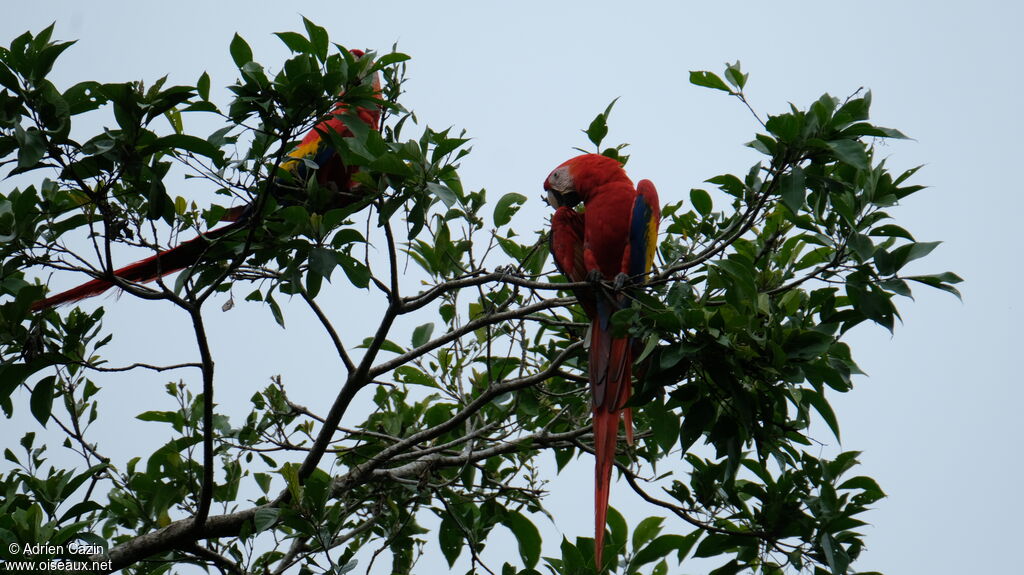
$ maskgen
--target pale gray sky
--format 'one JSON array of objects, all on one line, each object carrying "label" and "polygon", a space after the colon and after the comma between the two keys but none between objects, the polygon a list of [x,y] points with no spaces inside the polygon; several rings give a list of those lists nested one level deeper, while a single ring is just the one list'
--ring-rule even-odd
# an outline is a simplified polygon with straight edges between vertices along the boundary
[{"label": "pale gray sky", "polygon": [[[1023,10],[1018,2],[724,2],[714,3],[522,2],[498,4],[475,2],[232,2],[47,2],[0,19],[0,43],[6,45],[16,34],[57,21],[55,38],[80,40],[59,62],[53,77],[60,86],[90,78],[104,81],[153,80],[168,73],[174,83],[191,83],[206,69],[217,87],[232,83],[236,75],[226,47],[236,30],[251,43],[257,59],[271,67],[288,55],[272,32],[301,29],[300,13],[329,29],[332,39],[352,47],[398,48],[412,56],[406,104],[429,126],[466,128],[475,141],[461,173],[467,188],[487,187],[491,199],[512,191],[531,198],[515,220],[525,233],[540,227],[547,213],[536,199],[544,176],[586,141],[578,131],[617,96],[609,142],[630,141],[630,175],[654,180],[666,204],[720,172],[744,172],[758,157],[743,147],[758,127],[737,100],[687,84],[688,70],[720,70],[725,61],[741,60],[750,77],[747,96],[761,113],[780,112],[789,100],[803,107],[825,91],[843,97],[863,86],[874,91],[873,119],[880,125],[898,128],[915,140],[891,143],[883,150],[894,170],[925,164],[915,180],[930,187],[895,210],[898,220],[921,240],[946,242],[915,269],[925,273],[953,270],[965,278],[963,305],[947,294],[919,288],[916,301],[899,301],[904,322],[892,337],[880,328],[861,326],[850,337],[856,360],[871,376],[859,379],[852,394],[832,398],[843,428],[843,449],[864,451],[862,473],[876,477],[888,495],[868,517],[867,550],[857,569],[938,575],[1021,572],[1015,551],[1024,535],[1024,505],[1016,489],[1024,472],[1020,408],[1024,401],[1019,372],[1021,257],[1012,234],[1024,209],[1018,156],[1024,124],[1020,113]],[[210,322],[211,338],[224,337],[218,361],[219,373],[237,373],[236,404],[222,390],[220,402],[236,417],[245,412],[248,396],[279,371],[301,383],[321,340],[303,340],[300,318],[285,333],[263,312],[227,314]],[[125,298],[109,309],[107,324],[122,343],[137,342],[122,357],[168,349],[159,359],[187,360],[191,349],[185,322],[167,309],[156,313]],[[107,441],[152,428],[120,417],[156,407],[164,378],[130,377],[107,385],[118,424],[105,430]],[[575,465],[569,479],[554,480],[549,505],[565,522],[557,527],[570,538],[592,534],[589,493],[573,483],[590,475],[590,460]],[[625,497],[626,488],[612,491],[613,506],[634,510],[633,520],[659,512]],[[253,354],[255,335],[295,360],[282,368],[280,355]],[[37,423],[0,420],[3,437],[18,437]],[[325,390],[298,388],[295,393],[306,403],[324,402]],[[448,571],[435,547],[421,572]],[[547,554],[557,553],[558,529],[545,529]],[[354,302],[350,301],[328,306],[337,314]],[[228,99],[223,89],[213,95],[223,104]],[[707,571],[695,564],[682,572]]]}]

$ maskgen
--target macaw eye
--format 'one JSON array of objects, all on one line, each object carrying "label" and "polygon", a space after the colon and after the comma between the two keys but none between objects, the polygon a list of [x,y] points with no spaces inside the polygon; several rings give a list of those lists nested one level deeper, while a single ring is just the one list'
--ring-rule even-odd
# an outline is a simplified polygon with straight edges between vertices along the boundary
[{"label": "macaw eye", "polygon": [[560,192],[563,192],[572,187],[572,183],[568,173],[564,169],[560,168],[551,173],[548,178],[548,184],[553,188]]}]

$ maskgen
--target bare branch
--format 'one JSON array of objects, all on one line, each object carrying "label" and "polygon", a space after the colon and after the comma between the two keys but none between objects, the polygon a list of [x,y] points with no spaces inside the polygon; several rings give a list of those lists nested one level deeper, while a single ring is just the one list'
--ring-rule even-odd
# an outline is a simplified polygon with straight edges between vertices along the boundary
[{"label": "bare branch", "polygon": [[311,298],[306,290],[302,288],[301,293],[303,299],[314,313],[321,324],[327,332],[338,354],[349,373],[355,371],[355,365],[346,350],[343,343],[333,325],[316,302]]},{"label": "bare branch", "polygon": [[747,208],[721,235],[714,239],[706,249],[691,259],[669,267],[653,275],[649,283],[663,283],[669,280],[677,273],[697,266],[718,255],[752,228],[756,223],[769,199],[776,193],[780,183],[781,170],[776,169],[768,183],[761,191],[755,202],[749,204]]},{"label": "bare branch", "polygon": [[562,363],[582,347],[582,342],[575,342],[564,349],[544,370],[530,376],[512,380],[489,387],[462,409],[446,421],[436,426],[418,432],[383,450],[376,456],[367,462],[354,468],[348,473],[335,481],[335,493],[341,492],[348,483],[362,481],[376,469],[384,465],[396,455],[405,451],[420,443],[433,439],[460,425],[471,415],[475,413],[494,398],[505,393],[532,386],[551,377]]},{"label": "bare branch", "polygon": [[100,372],[123,372],[138,369],[147,369],[159,372],[185,368],[196,368],[203,369],[203,364],[193,362],[164,366],[159,366],[142,363],[134,363],[127,366],[115,367],[103,367],[87,362],[70,362],[88,369]]},{"label": "bare branch", "polygon": [[220,554],[208,548],[195,544],[186,547],[186,550],[197,557],[210,561],[223,573],[237,575],[244,575],[244,570],[239,567],[235,562]]},{"label": "bare branch", "polygon": [[590,425],[567,432],[554,433],[544,430],[484,449],[466,452],[457,456],[446,456],[436,453],[419,457],[414,461],[395,468],[377,469],[373,471],[373,477],[381,479],[398,480],[413,477],[417,477],[429,469],[439,467],[461,467],[469,463],[473,463],[493,457],[519,451],[527,445],[536,445],[544,447],[562,447],[574,444],[573,440],[580,438],[591,430]]},{"label": "bare branch", "polygon": [[446,344],[458,339],[483,327],[500,323],[512,319],[519,319],[535,312],[557,307],[561,307],[575,303],[575,298],[554,298],[545,300],[509,311],[487,314],[467,323],[460,328],[449,332],[416,348],[396,357],[373,368],[369,372],[370,378],[375,378]]},{"label": "bare branch", "polygon": [[199,503],[194,519],[194,528],[201,533],[202,527],[208,516],[213,497],[215,468],[213,439],[214,425],[214,362],[207,338],[201,312],[199,305],[187,307],[191,318],[197,344],[199,348],[202,363],[203,407],[203,473]]}]

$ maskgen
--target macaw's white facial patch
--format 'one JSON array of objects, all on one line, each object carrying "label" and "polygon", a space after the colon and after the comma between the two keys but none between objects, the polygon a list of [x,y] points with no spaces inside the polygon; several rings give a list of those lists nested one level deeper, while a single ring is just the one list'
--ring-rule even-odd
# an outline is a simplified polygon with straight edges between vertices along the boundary
[{"label": "macaw's white facial patch", "polygon": [[545,183],[545,190],[554,191],[562,194],[566,192],[573,191],[573,182],[567,166],[561,166],[550,173]]}]

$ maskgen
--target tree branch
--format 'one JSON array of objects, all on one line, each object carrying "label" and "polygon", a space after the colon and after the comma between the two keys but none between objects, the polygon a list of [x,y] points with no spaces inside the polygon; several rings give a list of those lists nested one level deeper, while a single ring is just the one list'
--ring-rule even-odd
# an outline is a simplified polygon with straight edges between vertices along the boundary
[{"label": "tree branch", "polygon": [[313,298],[310,297],[307,291],[303,288],[301,291],[301,296],[314,313],[321,324],[327,332],[338,354],[350,374],[355,370],[355,365],[350,357],[333,325]]},{"label": "tree branch", "polygon": [[554,433],[545,430],[488,448],[464,453],[457,456],[447,456],[437,453],[422,456],[411,462],[394,468],[377,469],[372,472],[374,478],[379,479],[399,480],[419,476],[426,470],[436,467],[460,467],[496,456],[521,451],[526,444],[534,444],[546,447],[560,447],[572,445],[574,440],[580,438],[593,428],[589,425],[568,432]]},{"label": "tree branch", "polygon": [[209,516],[198,529],[194,528],[195,522],[191,517],[173,522],[165,527],[151,532],[139,535],[110,549],[106,556],[92,555],[89,560],[100,562],[110,559],[112,568],[107,573],[117,571],[153,555],[172,550],[185,548],[188,543],[203,539],[233,536],[237,536],[245,522],[253,520],[258,510],[274,508],[273,504],[265,504],[241,511],[223,515]]},{"label": "tree branch", "polygon": [[357,483],[366,479],[378,468],[394,457],[418,444],[435,438],[460,425],[469,417],[478,411],[486,404],[499,395],[531,386],[547,379],[557,372],[562,363],[582,347],[582,342],[575,342],[568,346],[541,372],[488,387],[472,401],[446,421],[438,425],[413,434],[399,442],[384,449],[377,455],[365,463],[355,467],[345,475],[335,480],[334,492],[339,493],[352,483]]},{"label": "tree branch", "polygon": [[201,312],[200,304],[198,302],[193,306],[188,307],[201,357],[203,388],[203,473],[201,489],[198,507],[194,519],[194,529],[201,532],[202,527],[208,516],[213,497],[215,468],[214,463],[213,427],[214,411],[214,362],[207,338]]},{"label": "tree branch", "polygon": [[373,368],[369,372],[369,378],[375,378],[428,353],[437,348],[460,338],[480,328],[499,323],[512,319],[518,319],[535,312],[557,307],[561,307],[575,303],[575,298],[554,298],[545,300],[509,311],[489,314],[467,323],[460,328],[449,332],[416,348],[396,357]]},{"label": "tree branch", "polygon": [[[781,169],[773,169],[773,176],[769,181],[766,187],[761,191],[757,200],[748,206],[746,211],[702,252],[691,259],[669,267],[653,275],[649,283],[664,283],[671,279],[674,274],[694,267],[716,256],[737,240],[754,226],[769,198],[775,194],[780,184]],[[730,231],[733,227],[737,227],[734,231]]]}]

